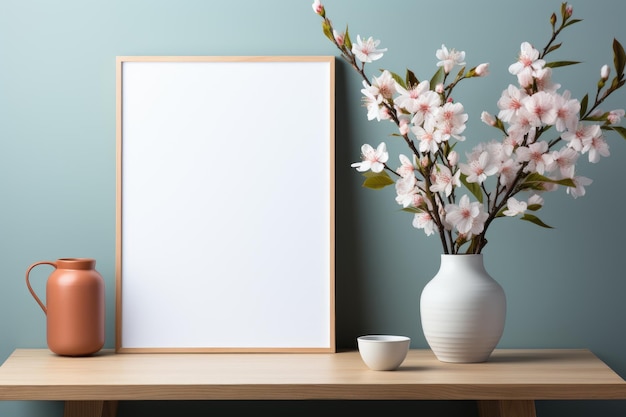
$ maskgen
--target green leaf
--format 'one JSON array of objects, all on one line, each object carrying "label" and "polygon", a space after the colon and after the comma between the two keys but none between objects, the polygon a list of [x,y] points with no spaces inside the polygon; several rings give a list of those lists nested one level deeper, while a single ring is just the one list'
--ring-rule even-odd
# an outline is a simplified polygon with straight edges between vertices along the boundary
[{"label": "green leaf", "polygon": [[402,78],[397,74],[393,72],[389,71],[392,77],[399,85],[405,89],[407,88],[407,85],[405,83],[404,79]]},{"label": "green leaf", "polygon": [[581,63],[578,61],[558,61],[554,62],[546,63],[545,66],[546,67],[554,68],[566,66],[578,64]]},{"label": "green leaf", "polygon": [[346,26],[346,28],[344,36],[344,44],[347,50],[350,51],[352,50],[352,43],[349,35],[348,26]]},{"label": "green leaf", "polygon": [[366,178],[362,185],[367,188],[376,189],[381,189],[385,187],[396,183],[392,179],[385,170],[379,173],[376,173],[369,171],[363,174]]},{"label": "green leaf", "polygon": [[[612,80],[611,91],[612,91],[616,90],[622,87],[626,81],[620,79],[619,80],[617,76]],[[622,76],[623,78],[623,73]]]},{"label": "green leaf", "polygon": [[463,174],[461,174],[460,178],[465,187],[473,194],[480,203],[483,203],[483,196],[482,191],[479,184],[477,183],[473,183],[467,182],[467,176]]},{"label": "green leaf", "polygon": [[529,190],[542,191],[546,191],[545,186],[544,188],[544,183],[540,183],[530,182],[532,183],[527,183],[520,185],[520,190]]},{"label": "green leaf", "polygon": [[582,21],[582,19],[574,19],[570,21],[569,21],[564,25],[563,26],[564,29],[566,27]]},{"label": "green leaf", "polygon": [[536,211],[540,209],[541,209],[542,205],[538,204],[531,204],[527,206],[527,209],[532,211]]},{"label": "green leaf", "polygon": [[548,225],[543,222],[537,217],[533,215],[529,214],[524,214],[521,218],[521,220],[525,220],[545,228],[553,228],[553,227]]},{"label": "green leaf", "polygon": [[623,78],[626,61],[626,54],[623,47],[617,39],[614,39],[613,41],[614,63],[619,79]]},{"label": "green leaf", "polygon": [[625,128],[621,126],[612,126],[604,125],[600,127],[604,130],[612,130],[616,132],[622,136],[622,138],[626,139],[626,128]]},{"label": "green leaf", "polygon": [[586,94],[581,101],[580,106],[581,106],[579,115],[581,119],[585,114],[587,110],[589,99],[588,94]]},{"label": "green leaf", "polygon": [[544,56],[553,51],[559,49],[562,45],[562,43],[560,43],[552,46],[548,49],[544,55]]},{"label": "green leaf", "polygon": [[433,76],[430,81],[430,89],[434,91],[435,91],[437,84],[441,83],[443,81],[444,77],[444,72],[443,67],[439,67],[437,71]]},{"label": "green leaf", "polygon": [[595,116],[589,116],[583,119],[583,120],[587,121],[591,121],[600,122],[607,121],[608,119],[609,112],[608,112],[603,113],[603,114]]},{"label": "green leaf", "polygon": [[322,27],[324,35],[330,40],[334,43],[335,39],[331,29],[331,25],[327,19],[322,20]]},{"label": "green leaf", "polygon": [[406,207],[401,209],[403,211],[414,214],[421,213],[422,211],[422,210],[415,207]]},{"label": "green leaf", "polygon": [[416,76],[411,70],[407,69],[406,76],[406,85],[410,88],[419,84],[419,80]]},{"label": "green leaf", "polygon": [[568,3],[565,2],[561,3],[561,9],[560,7],[561,15],[562,19],[565,20],[567,17],[567,4]]},{"label": "green leaf", "polygon": [[[549,178],[537,173],[530,173],[524,180],[523,184],[526,185],[526,184],[530,185],[546,183],[551,183],[570,187],[574,187],[576,186],[572,179],[568,178],[562,179],[557,180]],[[532,187],[530,188],[537,189]]]}]

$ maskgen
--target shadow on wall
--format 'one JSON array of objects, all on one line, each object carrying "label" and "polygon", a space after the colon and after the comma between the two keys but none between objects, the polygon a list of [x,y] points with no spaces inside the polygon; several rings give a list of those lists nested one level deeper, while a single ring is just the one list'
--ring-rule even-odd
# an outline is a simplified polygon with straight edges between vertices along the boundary
[{"label": "shadow on wall", "polygon": [[362,321],[365,316],[364,297],[361,296],[363,287],[359,277],[363,276],[359,254],[364,253],[359,247],[357,205],[355,201],[355,194],[358,190],[354,186],[349,175],[345,175],[348,171],[353,174],[350,164],[354,159],[353,150],[357,141],[349,122],[355,117],[351,114],[351,107],[347,98],[351,96],[348,92],[347,83],[350,82],[348,75],[351,69],[343,60],[337,59],[335,68],[335,230],[335,245],[336,339],[337,349],[356,349],[356,339],[360,334],[353,333],[364,327]]}]

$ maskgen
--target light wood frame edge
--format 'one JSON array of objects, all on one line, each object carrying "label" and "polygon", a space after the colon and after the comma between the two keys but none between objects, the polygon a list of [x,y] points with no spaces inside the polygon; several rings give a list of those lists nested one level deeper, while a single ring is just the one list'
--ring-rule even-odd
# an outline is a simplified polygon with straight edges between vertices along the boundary
[{"label": "light wood frame edge", "polygon": [[[336,352],[335,277],[336,260],[335,233],[335,103],[335,56],[329,56],[116,56],[116,212],[115,287],[115,353],[175,353],[188,352],[192,353],[221,352],[271,352],[332,353]],[[218,348],[214,347],[200,348],[124,348],[122,344],[122,258],[122,241],[121,237],[122,227],[122,96],[122,68],[124,62],[325,62],[329,63],[330,79],[329,85],[330,109],[329,155],[330,159],[330,238],[329,246],[330,252],[330,323],[329,348]]]}]

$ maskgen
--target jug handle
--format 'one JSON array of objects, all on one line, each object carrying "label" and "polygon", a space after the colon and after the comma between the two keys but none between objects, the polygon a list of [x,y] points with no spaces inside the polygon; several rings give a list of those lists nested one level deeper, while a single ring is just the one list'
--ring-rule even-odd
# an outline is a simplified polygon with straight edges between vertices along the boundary
[{"label": "jug handle", "polygon": [[47,316],[47,308],[36,294],[34,290],[33,290],[29,281],[29,275],[32,269],[37,266],[40,265],[44,264],[51,265],[56,268],[56,263],[49,261],[41,261],[33,264],[29,266],[26,272],[26,281],[28,289],[37,302]]}]

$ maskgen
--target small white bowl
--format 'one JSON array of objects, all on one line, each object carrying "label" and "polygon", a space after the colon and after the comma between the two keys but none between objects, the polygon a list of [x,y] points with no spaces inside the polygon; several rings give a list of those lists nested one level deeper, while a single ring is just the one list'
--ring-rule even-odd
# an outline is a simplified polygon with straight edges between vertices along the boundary
[{"label": "small white bowl", "polygon": [[385,335],[366,335],[357,338],[358,349],[362,359],[370,369],[380,371],[388,371],[397,369],[405,359],[409,349],[410,343],[410,338],[405,336]]}]

